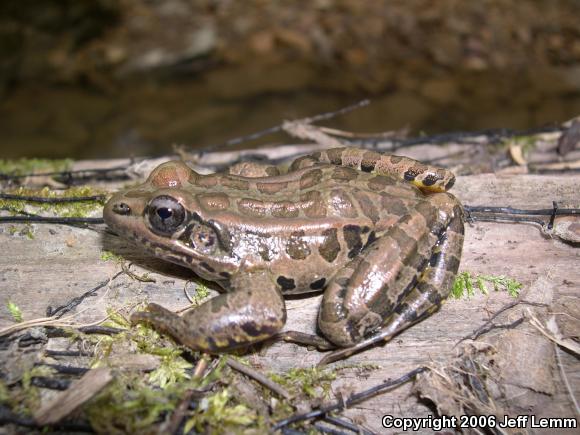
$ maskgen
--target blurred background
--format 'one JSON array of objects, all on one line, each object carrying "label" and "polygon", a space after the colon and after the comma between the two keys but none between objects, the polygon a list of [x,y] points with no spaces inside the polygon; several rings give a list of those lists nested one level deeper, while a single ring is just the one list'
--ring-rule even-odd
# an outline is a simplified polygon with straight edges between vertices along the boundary
[{"label": "blurred background", "polygon": [[[39,157],[102,158],[169,154],[173,145],[208,146],[293,119],[336,109],[368,97],[372,105],[332,121],[328,125],[359,132],[375,132],[408,127],[412,135],[501,127],[524,129],[560,122],[580,114],[580,0],[313,0],[309,1],[217,0],[1,0],[0,5],[0,158]],[[264,138],[262,142],[293,142],[280,136]]]}]

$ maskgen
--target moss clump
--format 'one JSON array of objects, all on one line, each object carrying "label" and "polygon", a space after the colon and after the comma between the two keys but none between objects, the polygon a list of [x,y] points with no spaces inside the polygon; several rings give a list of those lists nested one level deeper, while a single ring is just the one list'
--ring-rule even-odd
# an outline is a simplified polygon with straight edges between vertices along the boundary
[{"label": "moss clump", "polygon": [[7,308],[15,322],[21,322],[23,321],[23,317],[21,309],[14,303],[12,301],[8,301],[6,305],[7,305]]},{"label": "moss clump", "polygon": [[[85,200],[76,202],[58,203],[41,203],[16,199],[0,199],[0,209],[6,210],[14,214],[21,214],[28,213],[39,214],[50,212],[57,216],[64,217],[87,217],[101,211],[105,201],[104,195],[101,200]],[[40,189],[30,189],[22,187],[6,193],[21,196],[30,196],[44,198],[78,198],[82,197],[103,195],[103,192],[84,186],[80,186],[61,191],[52,190],[47,187]]]},{"label": "moss clump", "polygon": [[191,299],[192,305],[195,306],[200,305],[209,295],[210,294],[209,289],[207,286],[199,282],[196,283],[196,289],[195,287],[196,292]]},{"label": "moss clump", "polygon": [[124,262],[125,261],[123,257],[114,253],[110,251],[103,251],[101,254],[100,258],[101,260],[106,262],[111,261],[119,264]]},{"label": "moss clump", "polygon": [[118,372],[113,383],[83,408],[93,428],[100,433],[140,433],[150,431],[178,406],[188,391],[201,389],[221,378],[221,366],[214,370],[204,379],[192,379],[193,364],[189,361],[192,355],[173,341],[161,335],[147,325],[140,324],[132,327],[130,321],[117,311],[108,310],[109,319],[102,325],[123,330],[114,336],[99,336],[79,334],[75,338],[95,345],[95,357],[91,367],[107,366],[109,357],[114,357],[118,350],[136,352],[157,356],[160,360],[159,366],[147,374],[124,371]]},{"label": "moss clump", "polygon": [[179,402],[180,396],[185,390],[185,384],[171,392],[153,388],[147,384],[144,377],[137,373],[119,373],[112,384],[87,404],[84,408],[92,427],[99,433],[141,433],[152,426],[156,422],[160,420],[164,414],[173,410]]},{"label": "moss clump", "polygon": [[154,385],[164,389],[173,384],[187,380],[191,378],[187,370],[192,369],[193,365],[181,357],[181,351],[177,351],[162,357],[160,366],[149,375],[149,382]]},{"label": "moss clump", "polygon": [[245,405],[237,402],[232,396],[228,388],[225,388],[212,395],[202,399],[199,404],[192,417],[187,420],[184,429],[184,433],[189,433],[190,430],[194,428],[199,432],[210,433],[226,433],[239,432],[244,426],[248,426],[257,422],[258,416],[256,412]]},{"label": "moss clump", "polygon": [[483,275],[472,274],[468,272],[462,272],[456,276],[456,278],[452,288],[451,295],[454,298],[459,299],[465,296],[469,298],[475,295],[475,290],[477,289],[483,294],[487,295],[489,291],[486,284],[491,284],[494,291],[506,291],[512,298],[517,298],[523,285],[515,279],[503,276]]},{"label": "moss clump", "polygon": [[285,373],[281,374],[270,374],[269,377],[274,381],[285,387],[293,396],[297,397],[302,395],[308,398],[322,397],[327,398],[329,395],[331,383],[336,378],[336,374],[334,370],[315,368],[298,368],[292,369]]},{"label": "moss clump", "polygon": [[8,160],[0,159],[0,173],[5,175],[18,176],[29,174],[33,174],[53,172],[62,172],[71,171],[73,160],[69,159],[31,159],[21,158],[23,159]]}]

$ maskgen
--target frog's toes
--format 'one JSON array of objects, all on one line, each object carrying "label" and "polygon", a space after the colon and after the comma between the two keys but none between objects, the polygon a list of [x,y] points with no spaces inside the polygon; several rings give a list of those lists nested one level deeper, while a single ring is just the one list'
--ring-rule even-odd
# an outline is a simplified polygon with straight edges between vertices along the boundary
[{"label": "frog's toes", "polygon": [[343,319],[329,318],[328,311],[323,311],[319,317],[318,324],[321,331],[328,340],[340,347],[349,347],[353,346],[360,341],[371,332],[379,328],[382,322],[382,316],[369,310],[357,316],[351,315]]}]

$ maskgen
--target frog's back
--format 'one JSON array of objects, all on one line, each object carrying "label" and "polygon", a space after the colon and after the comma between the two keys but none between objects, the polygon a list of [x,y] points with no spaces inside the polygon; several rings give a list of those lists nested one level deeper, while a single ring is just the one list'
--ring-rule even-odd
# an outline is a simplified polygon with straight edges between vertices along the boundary
[{"label": "frog's back", "polygon": [[343,225],[366,225],[372,228],[383,220],[390,222],[394,216],[400,216],[406,213],[418,202],[424,199],[424,195],[414,186],[390,176],[365,173],[351,168],[329,165],[325,165],[301,170],[282,176],[252,179],[220,175],[213,178],[205,177],[196,182],[195,198],[205,218],[226,219],[233,225],[249,226],[267,231],[272,227],[280,228],[300,225],[301,228],[317,227],[339,223]]},{"label": "frog's back", "polygon": [[275,277],[280,290],[285,294],[300,293],[321,290],[338,270],[360,254],[362,250],[402,217],[412,211],[413,207],[424,198],[423,194],[413,186],[389,176],[377,176],[349,168],[327,165],[298,171],[287,175],[262,179],[243,179],[248,182],[243,189],[231,189],[231,183],[226,193],[213,185],[211,191],[200,191],[195,195],[203,219],[219,222],[226,228],[234,250],[233,255],[245,259],[240,273],[267,268]]}]

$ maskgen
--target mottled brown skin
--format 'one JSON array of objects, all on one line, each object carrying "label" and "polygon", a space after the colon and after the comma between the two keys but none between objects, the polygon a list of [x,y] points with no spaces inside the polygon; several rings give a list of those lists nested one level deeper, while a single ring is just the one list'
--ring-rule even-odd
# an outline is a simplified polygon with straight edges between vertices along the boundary
[{"label": "mottled brown skin", "polygon": [[[444,192],[456,180],[448,170],[424,165],[411,159],[351,148],[340,148],[320,152],[295,160],[288,174],[258,177],[253,174],[276,173],[271,169],[245,167],[226,174],[199,175],[179,161],[168,162],[155,169],[144,184],[116,194],[105,206],[104,216],[107,224],[122,236],[132,239],[159,257],[191,268],[201,277],[216,282],[227,291],[180,317],[155,304],[150,304],[148,312],[134,313],[132,321],[147,321],[196,351],[219,352],[246,346],[273,336],[283,327],[286,317],[283,295],[324,290],[319,317],[320,331],[335,345],[356,350],[375,336],[388,338],[436,310],[448,294],[459,265],[463,241],[462,207],[456,198]],[[235,173],[252,174],[246,178]]]}]

